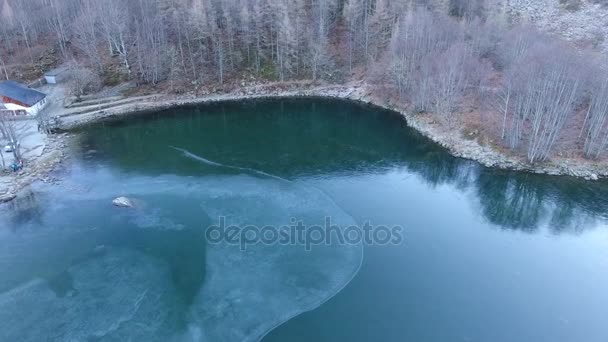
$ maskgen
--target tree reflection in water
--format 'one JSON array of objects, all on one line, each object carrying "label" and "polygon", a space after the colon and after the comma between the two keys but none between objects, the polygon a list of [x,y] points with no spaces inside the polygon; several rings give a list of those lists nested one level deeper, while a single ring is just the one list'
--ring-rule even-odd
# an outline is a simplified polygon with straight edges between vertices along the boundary
[{"label": "tree reflection in water", "polygon": [[87,128],[82,137],[83,151],[93,149],[100,152],[95,156],[128,172],[153,175],[172,174],[191,176],[225,171],[189,160],[167,146],[176,146],[219,163],[258,170],[292,180],[302,177],[329,177],[336,175],[380,174],[395,168],[405,169],[420,176],[430,187],[447,184],[471,193],[472,200],[479,205],[480,211],[488,221],[505,229],[533,232],[546,224],[553,233],[575,233],[594,225],[594,221],[605,220],[608,207],[608,182],[589,182],[568,177],[558,177],[497,170],[483,167],[474,162],[450,156],[447,151],[407,126],[402,116],[394,112],[351,102],[317,99],[282,99],[217,103],[196,107],[177,108],[123,121],[100,124]]},{"label": "tree reflection in water", "polygon": [[407,169],[419,175],[432,186],[448,184],[465,191],[472,190],[475,194],[469,197],[478,204],[483,215],[488,221],[505,229],[533,233],[543,226],[547,226],[554,234],[567,233],[578,233],[585,229],[594,227],[594,222],[608,220],[608,184],[604,181],[591,182],[571,177],[539,175],[522,172],[498,170],[481,166],[473,162],[448,156],[443,152],[427,152],[420,160],[406,160]]}]

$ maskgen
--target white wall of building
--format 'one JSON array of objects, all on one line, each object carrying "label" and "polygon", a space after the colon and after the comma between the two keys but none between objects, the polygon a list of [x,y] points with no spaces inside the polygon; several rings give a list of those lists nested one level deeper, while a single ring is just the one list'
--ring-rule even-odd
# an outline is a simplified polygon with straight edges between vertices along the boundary
[{"label": "white wall of building", "polygon": [[29,115],[36,115],[46,106],[48,102],[46,96],[45,98],[33,106],[29,108],[27,108],[27,111]]},{"label": "white wall of building", "polygon": [[4,105],[8,110],[19,111],[23,110],[29,115],[33,115],[31,116],[37,115],[39,111],[43,109],[47,104],[47,98],[44,98],[44,99],[33,106],[28,108],[29,107],[25,107],[11,103],[5,103]]}]

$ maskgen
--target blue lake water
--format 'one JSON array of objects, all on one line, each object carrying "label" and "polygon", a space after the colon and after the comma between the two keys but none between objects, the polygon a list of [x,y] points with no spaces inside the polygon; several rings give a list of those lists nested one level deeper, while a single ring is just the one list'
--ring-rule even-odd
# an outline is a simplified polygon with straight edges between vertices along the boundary
[{"label": "blue lake water", "polygon": [[[70,158],[56,174],[59,184],[36,183],[28,194],[0,207],[0,341],[395,341],[531,341],[608,341],[605,319],[608,315],[608,184],[488,169],[469,161],[455,158],[408,127],[401,117],[391,112],[347,102],[315,99],[290,99],[236,102],[175,109],[92,126],[77,132]],[[223,218],[229,225],[288,227],[294,220],[322,227],[327,217],[341,229],[366,224],[402,227],[403,241],[397,244],[339,243],[317,244],[308,250],[300,244],[252,244],[246,248],[224,241],[208,241],[205,231]],[[127,196],[136,202],[133,209],[113,207],[110,201],[119,196]]]}]

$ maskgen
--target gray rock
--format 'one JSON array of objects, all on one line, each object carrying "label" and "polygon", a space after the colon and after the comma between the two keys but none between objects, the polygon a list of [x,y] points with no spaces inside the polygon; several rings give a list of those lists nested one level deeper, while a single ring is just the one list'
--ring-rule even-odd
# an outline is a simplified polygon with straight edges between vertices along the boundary
[{"label": "gray rock", "polygon": [[114,206],[126,208],[133,208],[134,206],[134,204],[132,200],[126,197],[118,197],[112,201],[112,203]]}]

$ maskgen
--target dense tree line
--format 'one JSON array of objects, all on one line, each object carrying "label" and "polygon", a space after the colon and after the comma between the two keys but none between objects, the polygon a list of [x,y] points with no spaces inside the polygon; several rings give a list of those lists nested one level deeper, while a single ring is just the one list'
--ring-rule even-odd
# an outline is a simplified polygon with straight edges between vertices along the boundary
[{"label": "dense tree line", "polygon": [[85,62],[100,70],[104,67],[104,56],[112,56],[119,60],[127,77],[154,84],[172,78],[187,78],[193,80],[212,80],[222,84],[231,73],[249,69],[257,74],[266,73],[282,81],[296,77],[320,77],[329,71],[331,46],[329,39],[341,10],[337,0],[320,0],[295,2],[284,0],[159,0],[153,1],[133,0],[6,0],[2,7],[3,18],[0,31],[4,47],[1,55],[3,63],[21,51],[25,51],[28,59],[34,64],[35,48],[51,41],[65,59],[78,55],[86,57]]},{"label": "dense tree line", "polygon": [[[484,0],[449,0],[444,12],[431,0],[0,0],[0,76],[9,78],[14,65],[21,63],[37,64],[42,56],[52,49],[63,61],[82,64],[75,69],[88,79],[94,79],[91,72],[108,81],[134,80],[141,84],[169,84],[174,88],[227,83],[245,78],[282,81],[301,79],[341,82],[364,77],[386,96],[395,96],[413,111],[433,113],[448,126],[458,125],[464,108],[473,104],[491,104],[487,108],[499,114],[497,119],[485,124],[499,127],[497,137],[504,146],[525,154],[531,162],[547,161],[563,139],[564,127],[578,126],[578,136],[572,144],[589,158],[601,158],[608,146],[608,73],[593,52],[574,49],[573,45],[523,26],[514,27],[499,18],[483,18]],[[88,83],[74,89],[78,97]]]}]

